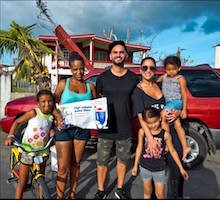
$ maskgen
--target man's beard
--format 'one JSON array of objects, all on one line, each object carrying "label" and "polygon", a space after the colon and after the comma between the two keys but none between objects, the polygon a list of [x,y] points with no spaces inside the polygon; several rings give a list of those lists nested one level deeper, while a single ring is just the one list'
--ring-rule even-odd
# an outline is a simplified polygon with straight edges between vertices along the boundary
[{"label": "man's beard", "polygon": [[119,62],[112,61],[113,64],[120,67],[124,67],[124,60],[123,60]]}]

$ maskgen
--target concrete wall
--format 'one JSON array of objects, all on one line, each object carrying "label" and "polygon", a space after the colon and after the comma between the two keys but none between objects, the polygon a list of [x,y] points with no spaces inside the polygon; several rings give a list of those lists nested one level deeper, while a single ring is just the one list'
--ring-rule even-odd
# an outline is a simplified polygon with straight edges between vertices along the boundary
[{"label": "concrete wall", "polygon": [[1,119],[4,115],[4,108],[7,102],[10,101],[11,97],[11,79],[12,71],[9,70],[11,69],[5,68],[0,71],[0,117]]}]

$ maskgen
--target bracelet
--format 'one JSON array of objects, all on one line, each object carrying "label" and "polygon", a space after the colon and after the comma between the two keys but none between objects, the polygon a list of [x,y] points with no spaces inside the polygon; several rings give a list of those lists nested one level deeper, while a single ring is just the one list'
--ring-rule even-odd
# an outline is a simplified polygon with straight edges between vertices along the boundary
[{"label": "bracelet", "polygon": [[14,138],[16,137],[12,134],[8,134],[7,138]]}]

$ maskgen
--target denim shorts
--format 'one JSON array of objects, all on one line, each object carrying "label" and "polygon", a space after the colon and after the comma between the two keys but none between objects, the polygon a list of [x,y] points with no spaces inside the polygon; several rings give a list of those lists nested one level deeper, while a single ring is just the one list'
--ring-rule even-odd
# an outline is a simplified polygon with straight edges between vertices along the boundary
[{"label": "denim shorts", "polygon": [[55,141],[68,141],[76,139],[77,140],[83,140],[88,141],[90,138],[90,130],[88,129],[80,129],[82,128],[71,126],[73,127],[70,127],[66,129],[58,130],[59,129],[55,128]]},{"label": "denim shorts", "polygon": [[181,110],[183,106],[183,103],[181,99],[173,99],[168,101],[167,100],[165,107],[165,109],[170,110]]},{"label": "denim shorts", "polygon": [[129,138],[122,140],[112,140],[108,139],[98,138],[97,151],[97,163],[98,165],[107,166],[110,161],[112,154],[112,148],[115,143],[115,145],[116,151],[115,149],[117,160],[127,165],[129,163],[131,156],[131,138]]},{"label": "denim shorts", "polygon": [[166,169],[159,171],[155,171],[153,172],[147,169],[140,166],[139,165],[140,171],[140,175],[143,181],[149,180],[153,179],[155,183],[159,183],[166,184],[167,182],[167,171]]}]

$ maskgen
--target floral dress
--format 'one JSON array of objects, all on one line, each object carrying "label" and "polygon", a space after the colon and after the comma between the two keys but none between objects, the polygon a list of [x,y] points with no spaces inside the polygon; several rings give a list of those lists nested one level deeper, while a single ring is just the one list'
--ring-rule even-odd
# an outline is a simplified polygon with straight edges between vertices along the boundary
[{"label": "floral dress", "polygon": [[[24,149],[29,151],[31,150],[35,150],[43,148],[47,142],[49,138],[49,132],[52,126],[53,122],[53,116],[50,114],[46,114],[42,113],[40,109],[36,107],[36,116],[28,121],[28,125],[27,126],[21,142],[22,146]],[[20,161],[24,164],[32,165],[33,161],[33,156],[38,155],[45,157],[49,156],[49,149],[35,153],[28,153],[19,148],[20,156]]]}]

